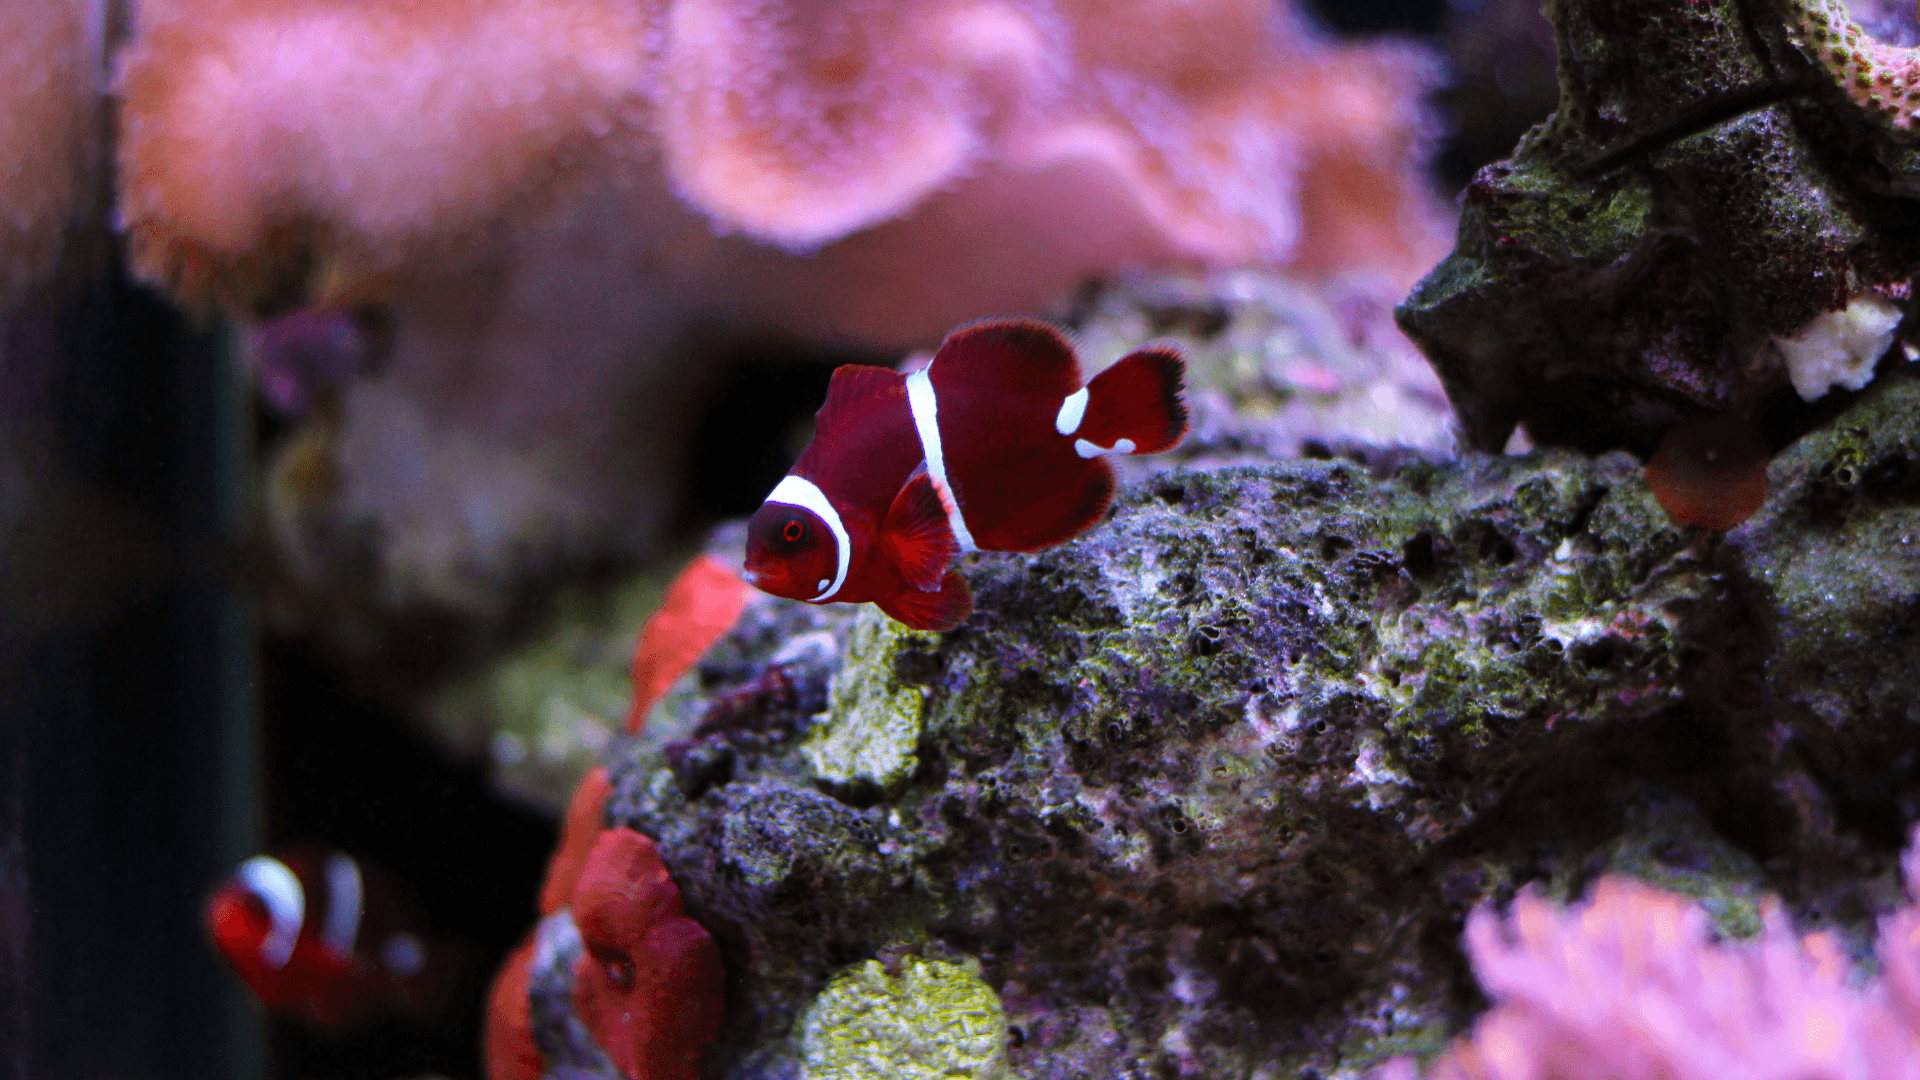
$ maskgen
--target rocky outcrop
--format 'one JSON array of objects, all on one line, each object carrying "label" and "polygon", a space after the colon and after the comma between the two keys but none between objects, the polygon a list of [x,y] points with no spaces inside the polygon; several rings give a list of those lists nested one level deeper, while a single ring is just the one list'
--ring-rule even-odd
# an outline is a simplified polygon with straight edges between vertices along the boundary
[{"label": "rocky outcrop", "polygon": [[[1920,381],[1893,378],[1775,459],[1766,508],[1720,541],[1684,533],[1661,512],[1631,457],[1557,452],[1364,466],[1341,460],[1167,472],[1126,487],[1109,522],[1078,541],[1034,556],[982,556],[965,566],[979,610],[948,635],[909,633],[870,609],[760,601],[654,711],[644,735],[614,744],[609,822],[653,836],[692,914],[719,940],[729,974],[727,1027],[707,1058],[709,1076],[908,1076],[932,1062],[959,1075],[1271,1077],[1355,1072],[1393,1053],[1439,1046],[1479,1005],[1456,942],[1465,910],[1535,881],[1566,897],[1604,871],[1625,872],[1699,898],[1729,935],[1754,932],[1760,892],[1779,892],[1804,926],[1836,926],[1860,944],[1899,892],[1893,867],[1915,805],[1920,588]],[[990,1053],[956,1060],[991,1010],[976,981],[1005,1015],[1005,1069]],[[922,982],[962,1003],[946,1010],[898,999]]]},{"label": "rocky outcrop", "polygon": [[1914,51],[1877,44],[1829,0],[1716,0],[1679,6],[1633,0],[1559,0],[1549,5],[1559,46],[1560,106],[1554,116],[1524,137],[1509,160],[1483,168],[1466,189],[1455,252],[1428,275],[1398,310],[1400,324],[1436,365],[1473,447],[1500,450],[1518,423],[1539,443],[1650,453],[1667,427],[1703,411],[1735,413],[1761,422],[1776,449],[1825,417],[1804,403],[1862,388],[1885,357],[1892,363],[1920,257],[1912,227],[1920,164],[1912,149]]}]

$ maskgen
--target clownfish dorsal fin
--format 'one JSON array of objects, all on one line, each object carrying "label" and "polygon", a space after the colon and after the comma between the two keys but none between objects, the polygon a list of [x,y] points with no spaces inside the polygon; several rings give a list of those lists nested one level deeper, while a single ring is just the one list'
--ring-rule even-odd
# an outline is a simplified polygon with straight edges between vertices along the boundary
[{"label": "clownfish dorsal fin", "polygon": [[973,610],[971,591],[965,579],[955,570],[947,570],[936,591],[903,590],[882,597],[874,601],[884,613],[914,630],[942,632],[956,628]]},{"label": "clownfish dorsal fin", "polygon": [[883,522],[880,535],[883,548],[908,583],[917,590],[930,593],[939,590],[950,562],[959,549],[949,524],[945,507],[924,465],[913,474],[896,495]]},{"label": "clownfish dorsal fin", "polygon": [[1001,319],[973,323],[950,332],[940,345],[932,364],[941,366],[944,375],[961,375],[999,386],[1014,386],[1063,399],[1081,388],[1080,368],[1072,345],[1062,332],[1046,322],[1030,319]]},{"label": "clownfish dorsal fin", "polygon": [[296,875],[280,860],[260,854],[243,861],[236,874],[239,882],[261,902],[269,914],[270,929],[257,951],[260,960],[272,970],[282,969],[289,962],[296,945],[305,919],[305,893]]},{"label": "clownfish dorsal fin", "polygon": [[905,398],[904,379],[899,373],[883,367],[850,364],[841,366],[833,372],[826,400],[816,413],[816,440],[855,424],[889,396]]}]

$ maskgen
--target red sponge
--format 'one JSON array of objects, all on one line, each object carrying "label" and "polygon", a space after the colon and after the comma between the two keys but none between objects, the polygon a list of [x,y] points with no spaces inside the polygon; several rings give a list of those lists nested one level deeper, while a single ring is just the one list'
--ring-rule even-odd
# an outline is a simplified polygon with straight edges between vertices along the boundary
[{"label": "red sponge", "polygon": [[566,813],[561,842],[551,858],[539,900],[539,911],[543,918],[568,905],[572,900],[587,858],[601,831],[606,801],[612,789],[605,766],[597,766],[588,772],[576,789]]},{"label": "red sponge", "polygon": [[529,993],[531,969],[535,946],[531,934],[510,956],[498,975],[489,996],[484,1047],[487,1080],[540,1080],[544,1073],[543,1062],[535,1043],[530,1012]]},{"label": "red sponge", "polygon": [[1770,453],[1753,429],[1741,419],[1721,414],[1706,414],[1673,427],[1645,468],[1645,479],[1659,502],[1677,522],[1717,533],[1732,529],[1754,514],[1765,501]]},{"label": "red sponge", "polygon": [[651,840],[628,828],[603,830],[589,853],[574,900],[574,916],[586,948],[575,968],[575,1003],[578,1014],[628,1080],[696,1080],[699,1053],[717,1036],[722,1018],[724,974],[717,947],[703,927],[684,915],[681,898]]},{"label": "red sponge", "polygon": [[648,711],[695,662],[736,622],[755,592],[736,571],[711,556],[702,556],[694,560],[671,584],[660,608],[646,623],[631,667],[634,697],[626,723],[627,733],[636,734],[643,728]]}]

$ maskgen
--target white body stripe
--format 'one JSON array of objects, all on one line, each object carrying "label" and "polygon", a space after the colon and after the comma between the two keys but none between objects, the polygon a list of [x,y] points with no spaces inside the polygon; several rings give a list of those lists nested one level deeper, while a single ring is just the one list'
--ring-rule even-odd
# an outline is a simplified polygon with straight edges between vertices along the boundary
[{"label": "white body stripe", "polygon": [[328,858],[325,867],[328,892],[326,916],[321,941],[338,957],[348,958],[352,956],[363,909],[362,877],[356,861],[343,853],[336,853]]},{"label": "white body stripe", "polygon": [[824,591],[808,602],[825,603],[844,585],[850,566],[850,538],[838,513],[818,487],[809,480],[790,474],[782,479],[765,501],[799,507],[810,511],[823,521],[832,533],[837,545],[837,574],[830,584],[823,586]]},{"label": "white body stripe", "polygon": [[1084,459],[1088,459],[1107,454],[1131,454],[1137,446],[1131,439],[1120,438],[1112,448],[1103,448],[1085,439],[1075,439],[1075,452]]},{"label": "white body stripe", "polygon": [[304,891],[297,878],[285,864],[269,856],[259,855],[244,861],[236,872],[240,882],[259,899],[268,910],[271,925],[267,936],[257,950],[261,960],[273,969],[283,968],[291,957],[304,921],[305,908]]},{"label": "white body stripe", "polygon": [[1056,419],[1056,431],[1063,436],[1072,436],[1078,431],[1084,418],[1090,397],[1088,388],[1084,387],[1064,399]]},{"label": "white body stripe", "polygon": [[911,415],[922,446],[928,473],[940,498],[958,547],[964,553],[978,550],[968,529],[947,475],[939,427],[937,397],[930,381],[930,365],[906,377],[906,385]]}]

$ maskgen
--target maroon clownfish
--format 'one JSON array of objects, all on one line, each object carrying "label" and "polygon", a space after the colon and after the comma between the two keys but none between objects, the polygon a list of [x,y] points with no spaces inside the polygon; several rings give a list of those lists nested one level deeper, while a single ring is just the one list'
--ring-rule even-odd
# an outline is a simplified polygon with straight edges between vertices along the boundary
[{"label": "maroon clownfish", "polygon": [[812,441],[748,523],[746,579],[772,595],[811,602],[874,602],[889,615],[914,629],[951,630],[972,610],[971,590],[949,563],[956,554],[973,550],[1029,552],[1067,541],[1095,524],[1109,506],[1116,481],[1105,455],[1159,453],[1177,446],[1187,428],[1181,355],[1170,345],[1138,349],[1084,384],[1072,346],[1056,328],[1034,320],[1000,320],[972,324],[948,334],[928,366],[907,376],[882,367],[847,365],[835,371]]},{"label": "maroon clownfish", "polygon": [[324,1033],[339,1034],[392,1014],[430,1023],[440,1019],[471,959],[461,945],[421,934],[408,904],[390,881],[345,853],[303,849],[278,856],[260,855],[247,860],[212,894],[205,916],[216,948],[269,1010],[298,1019]]}]

